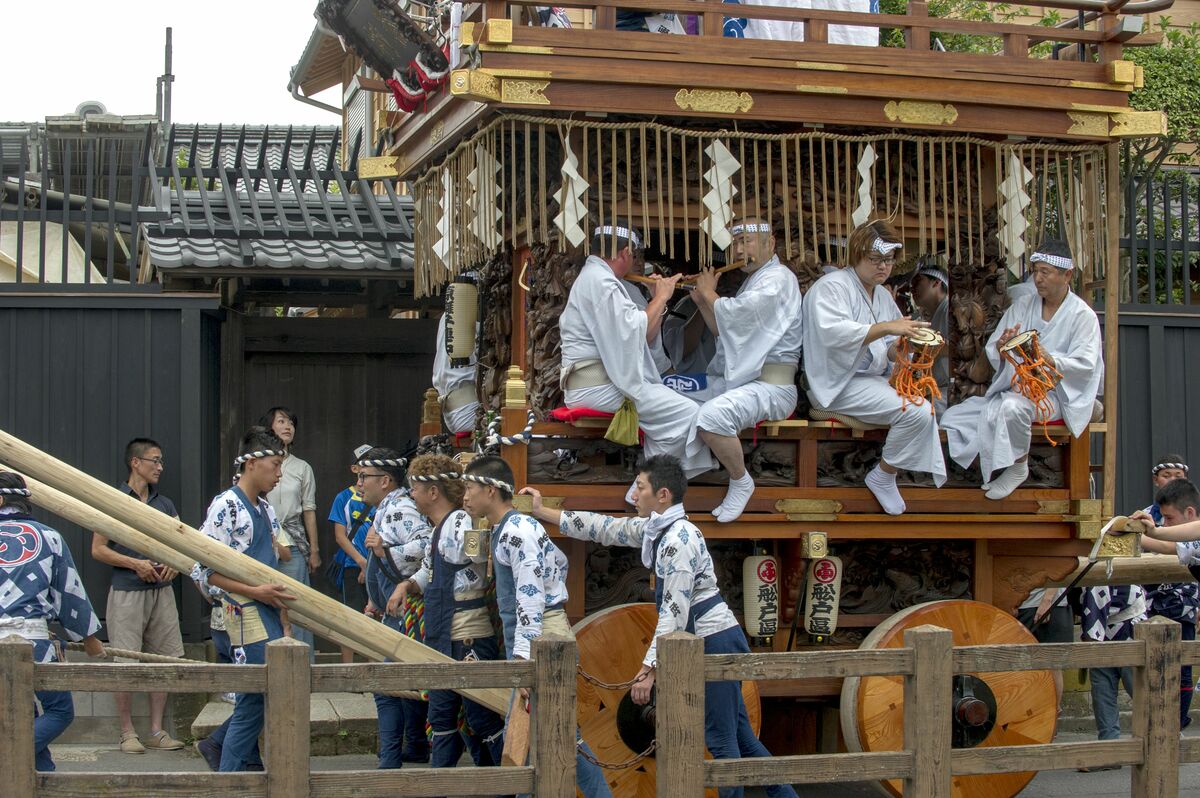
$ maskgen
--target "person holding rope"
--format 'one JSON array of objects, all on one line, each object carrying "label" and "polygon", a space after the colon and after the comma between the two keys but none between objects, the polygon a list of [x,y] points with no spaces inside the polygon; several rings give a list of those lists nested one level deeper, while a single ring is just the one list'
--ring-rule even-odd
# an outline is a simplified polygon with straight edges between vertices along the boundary
[{"label": "person holding rope", "polygon": [[865,483],[887,514],[900,515],[907,508],[897,486],[896,473],[901,469],[931,474],[938,488],[947,479],[936,417],[930,410],[901,396],[888,380],[896,355],[896,339],[930,327],[929,323],[904,318],[885,285],[896,263],[897,253],[904,246],[898,234],[886,221],[877,220],[859,226],[851,234],[848,245],[850,267],[823,275],[811,286],[804,302],[804,368],[810,399],[816,409],[852,416],[869,424],[881,424],[889,427],[879,463],[866,475]]},{"label": "person holding rope", "polygon": [[[631,690],[632,702],[643,705],[651,701],[657,662],[657,639],[674,631],[687,631],[703,638],[705,654],[750,653],[748,642],[737,620],[720,594],[713,561],[700,530],[688,520],[683,503],[688,483],[678,459],[663,455],[645,460],[636,479],[638,517],[615,517],[580,511],[559,511],[543,506],[541,492],[527,486],[520,493],[531,496],[533,516],[557,527],[563,535],[604,545],[640,548],[643,563],[655,577],[655,601],[659,616],[653,637]],[[752,730],[738,681],[710,682],[705,683],[705,745],[716,759],[727,759],[772,756]],[[769,796],[795,798],[796,792],[790,785],[772,785],[765,790]],[[719,789],[720,798],[742,798],[744,787]]]},{"label": "person holding rope", "polygon": [[[948,409],[942,418],[951,457],[965,469],[978,457],[987,499],[1005,499],[1025,481],[1029,474],[1028,459],[1032,424],[1062,419],[1075,438],[1083,434],[1092,419],[1096,397],[1104,376],[1099,319],[1090,306],[1070,289],[1076,271],[1068,245],[1061,241],[1047,241],[1030,257],[1037,293],[1020,295],[1006,310],[986,346],[986,353],[996,372],[985,397],[972,397]],[[1041,362],[1029,362],[1057,380],[1052,389],[1035,391],[1036,402],[1019,389],[1025,382],[1018,366],[1002,355],[1003,347],[1024,331],[1036,331],[1036,349],[1041,352]]]},{"label": "person holding rope", "polygon": [[[680,276],[653,277],[653,296],[643,312],[630,298],[621,282],[632,270],[643,244],[638,233],[626,224],[607,224],[595,227],[590,254],[573,285],[559,321],[562,344],[561,380],[567,408],[583,407],[616,414],[610,435],[623,417],[636,416],[636,424],[629,424],[626,433],[636,426],[643,430],[645,454],[670,453],[680,458],[690,476],[705,472],[713,466],[712,457],[706,447],[689,451],[688,439],[696,424],[699,405],[662,384],[647,341],[655,335]],[[625,499],[632,504],[632,486]]]},{"label": "person holding rope", "polygon": [[730,480],[724,500],[712,513],[718,522],[731,523],[741,515],[754,492],[755,484],[747,469],[739,433],[769,419],[788,419],[797,404],[796,376],[802,344],[802,297],[796,277],[775,255],[776,241],[766,217],[752,216],[732,226],[731,256],[746,276],[734,297],[720,297],[717,292],[718,273],[712,268],[701,270],[693,294],[705,323],[716,339],[716,353],[707,370],[708,389],[693,396],[704,401],[697,418],[697,425],[688,439],[688,454],[699,458],[707,446],[726,469]]},{"label": "person holding rope", "polygon": [[[283,442],[265,427],[252,427],[243,438],[240,453],[234,463],[237,470],[236,484],[214,497],[200,531],[214,540],[269,567],[277,568],[275,541],[279,526],[273,509],[264,496],[278,484],[286,451]],[[191,576],[209,595],[219,595],[235,664],[266,664],[266,643],[283,637],[285,601],[296,599],[283,584],[248,585],[197,563]],[[226,772],[247,770],[252,763],[257,766],[257,742],[264,723],[264,698],[262,694],[239,693],[231,716],[208,737],[197,742],[196,748],[211,769]]]},{"label": "person holding rope", "polygon": [[[507,659],[530,659],[531,641],[546,632],[573,639],[574,635],[564,613],[568,595],[566,584],[568,560],[535,518],[519,513],[513,506],[514,478],[510,465],[497,455],[474,458],[462,477],[465,485],[463,507],[473,517],[485,517],[492,526],[489,545],[496,587],[496,597],[503,630]],[[585,798],[611,798],[611,792],[587,744],[579,738],[576,757],[576,784]],[[528,689],[520,688],[521,697],[528,699]],[[520,706],[510,711],[524,711]]]},{"label": "person holding rope", "polygon": [[[369,603],[366,612],[380,617],[384,624],[419,641],[424,639],[424,603],[418,600],[405,603],[397,586],[413,575],[419,568],[432,531],[428,521],[418,510],[405,486],[407,461],[397,450],[375,446],[358,461],[358,485],[364,501],[378,509],[364,543],[372,553],[367,572]],[[426,731],[427,703],[418,699],[397,697],[378,693],[374,697],[377,709],[379,736],[379,769],[401,769],[403,762],[428,762],[430,751]]]},{"label": "person holding rope", "polygon": [[[96,636],[101,627],[66,544],[59,532],[35,520],[32,515],[31,495],[21,475],[0,471],[0,596],[5,597],[0,607],[0,637],[14,635],[32,642],[34,663],[62,662],[63,656],[50,637],[48,621],[57,620],[71,640],[82,641],[87,654],[93,657],[105,657],[104,647]],[[35,695],[41,710],[34,706],[34,766],[37,771],[47,772],[56,770],[48,745],[63,733],[74,719],[74,706],[71,691],[36,690]],[[30,763],[8,762],[9,767],[28,767]]]},{"label": "person holding rope", "polygon": [[[412,501],[435,527],[418,571],[398,585],[394,594],[403,602],[419,595],[424,599],[426,645],[458,661],[499,660],[501,654],[486,601],[491,578],[487,571],[488,551],[466,552],[466,534],[474,526],[471,518],[462,508],[464,489],[461,470],[452,458],[444,455],[430,454],[415,457],[407,470]],[[500,765],[503,748],[504,717],[451,690],[430,690],[428,718],[432,731],[432,768],[455,767],[463,753],[463,742],[458,723],[461,707],[477,744],[471,748],[476,766]]]}]

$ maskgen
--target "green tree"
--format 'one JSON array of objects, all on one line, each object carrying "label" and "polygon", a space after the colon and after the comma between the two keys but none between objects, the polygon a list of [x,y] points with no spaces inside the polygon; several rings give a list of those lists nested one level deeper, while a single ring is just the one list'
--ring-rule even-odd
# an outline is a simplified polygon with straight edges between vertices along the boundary
[{"label": "green tree", "polygon": [[1200,34],[1195,23],[1187,30],[1170,28],[1170,17],[1161,17],[1157,23],[1164,34],[1163,43],[1149,47],[1125,48],[1124,57],[1142,67],[1144,74],[1144,86],[1133,91],[1130,96],[1130,106],[1138,110],[1161,110],[1167,113],[1168,127],[1166,136],[1132,140],[1126,149],[1125,166],[1126,176],[1138,175],[1139,188],[1165,163],[1190,164],[1195,162],[1194,155],[1179,145],[1200,143]]}]

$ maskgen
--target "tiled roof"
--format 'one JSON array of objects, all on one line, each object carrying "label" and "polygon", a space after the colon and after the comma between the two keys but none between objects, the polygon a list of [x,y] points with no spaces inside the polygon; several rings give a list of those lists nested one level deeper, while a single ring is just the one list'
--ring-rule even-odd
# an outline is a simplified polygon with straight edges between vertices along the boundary
[{"label": "tiled roof", "polygon": [[248,239],[192,239],[148,234],[146,240],[154,266],[165,269],[260,269],[330,271],[412,271],[412,245],[385,242]]}]

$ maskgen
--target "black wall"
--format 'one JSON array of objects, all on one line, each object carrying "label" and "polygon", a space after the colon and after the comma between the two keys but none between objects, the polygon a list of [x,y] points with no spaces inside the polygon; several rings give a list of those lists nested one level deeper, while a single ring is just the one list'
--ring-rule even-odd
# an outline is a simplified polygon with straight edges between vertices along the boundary
[{"label": "black wall", "polygon": [[[0,331],[6,342],[0,378],[0,428],[103,481],[115,484],[127,476],[122,463],[123,448],[131,437],[148,436],[162,443],[166,465],[159,490],[174,500],[184,521],[194,526],[202,521],[206,503],[217,484],[217,436],[204,431],[216,429],[218,394],[219,317],[215,298],[83,296],[63,297],[0,295]],[[90,534],[63,520],[47,518],[66,538],[98,615],[105,617],[110,567],[92,561]],[[202,638],[200,595],[181,579],[177,584],[185,641]]]}]

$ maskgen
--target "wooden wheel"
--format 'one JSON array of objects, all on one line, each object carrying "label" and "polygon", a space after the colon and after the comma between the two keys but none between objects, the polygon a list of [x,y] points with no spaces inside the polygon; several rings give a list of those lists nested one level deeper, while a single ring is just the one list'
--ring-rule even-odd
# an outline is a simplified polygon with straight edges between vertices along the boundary
[{"label": "wooden wheel", "polygon": [[[656,627],[657,613],[653,604],[639,603],[612,607],[582,619],[574,628],[579,650],[579,663],[582,670],[607,684],[627,681],[637,673]],[[630,690],[604,690],[579,677],[577,681],[577,716],[582,735],[598,760],[608,763],[624,762],[640,752],[632,750],[621,737],[617,720],[622,701]],[[651,755],[633,767],[622,770],[605,770],[605,776],[616,798],[654,798],[656,785],[655,760]],[[757,735],[762,723],[758,689],[753,681],[742,682],[743,695],[752,727]],[[706,794],[715,798],[717,790],[709,790]]]},{"label": "wooden wheel", "polygon": [[[962,686],[988,707],[987,718],[981,725],[971,726],[954,722],[955,747],[1043,744],[1053,741],[1058,703],[1050,671],[975,673],[956,677],[956,701]],[[928,623],[952,630],[954,645],[1029,644],[1037,642],[1031,633],[1012,616],[987,603],[956,600],[928,602],[900,611],[875,628],[862,642],[861,649],[900,648],[905,630]],[[846,678],[841,695],[841,726],[849,752],[897,751],[903,749],[903,676]],[[952,784],[953,796],[964,798],[1013,798],[1036,776],[1035,772],[953,777]],[[887,795],[901,797],[901,781],[883,781],[879,783]]]}]

